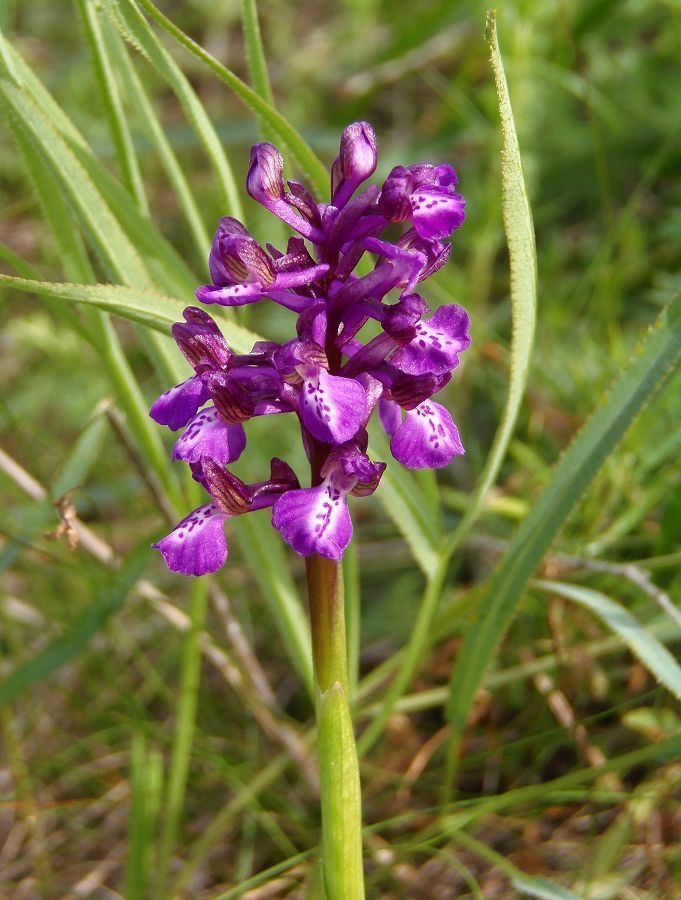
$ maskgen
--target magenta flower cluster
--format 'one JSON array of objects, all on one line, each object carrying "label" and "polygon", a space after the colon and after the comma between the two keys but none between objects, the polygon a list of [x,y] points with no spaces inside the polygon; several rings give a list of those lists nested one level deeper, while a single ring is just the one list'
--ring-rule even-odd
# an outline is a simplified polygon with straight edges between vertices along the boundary
[{"label": "magenta flower cluster", "polygon": [[[173,450],[173,458],[186,461],[211,498],[156,544],[171,570],[192,576],[216,571],[228,557],[223,523],[227,518],[271,506],[273,525],[297,553],[340,560],[352,534],[347,495],[367,496],[377,489],[385,464],[367,458],[367,422],[376,407],[394,458],[410,469],[443,467],[464,450],[450,412],[431,398],[447,384],[463,350],[469,346],[467,313],[458,305],[442,305],[433,316],[416,287],[445,263],[451,250],[447,239],[463,223],[465,200],[455,192],[457,177],[451,166],[422,164],[394,168],[381,187],[373,185],[357,190],[376,170],[376,139],[371,125],[359,121],[343,130],[339,155],[332,165],[330,203],[318,203],[301,183],[283,180],[283,158],[272,144],[254,145],[247,178],[247,193],[295,231],[283,253],[272,246],[261,247],[237,219],[221,218],[208,259],[212,283],[197,290],[200,303],[235,307],[270,299],[297,314],[296,337],[286,343],[257,342],[248,354],[233,354],[214,320],[199,307],[187,307],[183,322],[173,325],[173,336],[195,374],[160,397],[152,406],[151,417],[174,430],[185,428]],[[243,424],[255,415],[296,414],[312,473],[312,487],[302,488],[293,470],[282,460],[273,459],[268,480],[247,485],[225,467],[239,457],[247,444]],[[383,233],[397,224],[406,226],[397,240],[385,240]],[[367,253],[374,259],[361,276],[354,271]],[[374,337],[359,339],[366,324]]]}]

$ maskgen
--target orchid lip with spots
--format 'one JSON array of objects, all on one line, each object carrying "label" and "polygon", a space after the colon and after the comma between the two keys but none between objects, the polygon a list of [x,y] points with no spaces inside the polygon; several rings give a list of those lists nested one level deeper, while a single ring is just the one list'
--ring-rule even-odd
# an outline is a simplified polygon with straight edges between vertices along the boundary
[{"label": "orchid lip with spots", "polygon": [[[248,194],[295,231],[284,250],[259,245],[240,222],[228,216],[220,220],[209,254],[210,283],[196,290],[199,303],[235,306],[270,300],[296,314],[295,335],[288,343],[258,342],[247,355],[233,354],[213,318],[197,306],[184,309],[184,322],[173,325],[173,336],[195,374],[165,393],[152,406],[151,417],[173,430],[184,429],[173,448],[173,459],[185,460],[209,495],[207,503],[192,512],[156,545],[171,570],[190,576],[215,572],[228,559],[224,520],[258,509],[272,508],[272,525],[298,554],[340,561],[353,533],[347,496],[365,496],[377,489],[385,464],[368,458],[366,425],[375,408],[389,437],[392,456],[407,468],[441,468],[465,451],[449,410],[431,398],[447,384],[469,342],[467,312],[455,303],[442,306],[432,314],[416,288],[447,261],[451,250],[447,240],[465,219],[465,200],[455,191],[457,175],[451,166],[423,164],[394,167],[381,186],[362,186],[377,168],[375,131],[367,122],[356,122],[345,128],[331,172],[331,194],[329,203],[318,203],[301,183],[284,180],[283,158],[271,143],[254,145],[246,183]],[[247,486],[226,469],[246,448],[245,422],[256,416],[285,413],[296,416],[312,474],[311,487],[303,487],[285,462],[274,459],[269,480]],[[373,269],[361,276],[354,271],[363,258],[373,258]],[[393,243],[383,234],[397,224],[407,227]],[[368,323],[374,336],[362,341],[361,332]]]}]

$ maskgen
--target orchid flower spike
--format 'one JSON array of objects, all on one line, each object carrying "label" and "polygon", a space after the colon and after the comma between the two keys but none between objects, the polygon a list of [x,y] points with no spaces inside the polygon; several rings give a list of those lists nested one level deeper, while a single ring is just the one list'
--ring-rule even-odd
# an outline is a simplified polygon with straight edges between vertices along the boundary
[{"label": "orchid flower spike", "polygon": [[[367,424],[374,410],[389,437],[393,458],[408,468],[441,468],[465,451],[450,412],[432,397],[448,383],[470,341],[468,313],[455,303],[442,306],[432,314],[420,292],[422,283],[449,260],[451,235],[465,220],[465,200],[455,191],[457,176],[452,166],[423,164],[394,167],[381,187],[364,184],[377,169],[377,139],[369,122],[354,122],[344,130],[330,176],[330,202],[319,204],[301,183],[284,180],[284,158],[270,142],[253,146],[246,184],[249,195],[296,232],[284,251],[261,246],[238,220],[226,216],[219,221],[209,256],[210,282],[196,292],[199,303],[236,306],[270,300],[295,313],[297,319],[289,342],[257,342],[246,355],[232,352],[214,319],[199,307],[186,307],[183,322],[173,325],[173,336],[194,374],[156,399],[150,416],[172,430],[184,429],[173,447],[172,457],[189,463],[193,475],[209,496],[156,545],[171,570],[190,576],[214,572],[227,561],[226,519],[271,507],[273,526],[298,554],[340,560],[352,536],[348,496],[365,497],[377,489],[386,464],[367,457]],[[257,416],[290,413],[297,419],[312,475],[311,487],[301,487],[296,475],[283,460],[273,459],[269,479],[247,485],[227,469],[246,449],[245,423]],[[366,253],[375,257],[374,268],[360,276],[354,271]],[[370,319],[380,331],[364,342],[359,334]],[[392,240],[395,224],[405,223],[403,233]]]}]

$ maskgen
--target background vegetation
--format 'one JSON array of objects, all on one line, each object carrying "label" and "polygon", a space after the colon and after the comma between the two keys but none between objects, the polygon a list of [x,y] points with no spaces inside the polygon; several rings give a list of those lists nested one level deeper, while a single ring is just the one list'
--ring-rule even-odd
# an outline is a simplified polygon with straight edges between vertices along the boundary
[{"label": "background vegetation", "polygon": [[[678,310],[637,350],[648,326],[674,297],[681,267],[680,146],[681,8],[677,2],[588,0],[502,4],[499,32],[537,236],[539,294],[535,346],[525,398],[503,467],[475,523],[444,553],[478,483],[507,398],[511,331],[508,258],[502,220],[499,117],[481,6],[472,2],[389,3],[268,0],[259,11],[275,106],[328,164],[344,125],[358,117],[373,122],[379,137],[380,178],[397,162],[452,161],[469,208],[448,266],[429,283],[431,305],[455,301],[469,308],[474,342],[446,395],[469,453],[438,476],[396,479],[354,508],[356,539],[347,575],[365,804],[369,897],[679,897],[681,805],[678,639],[681,408]],[[316,897],[320,889],[314,851],[318,831],[301,564],[271,535],[265,514],[229,526],[230,563],[209,588],[170,575],[149,548],[191,491],[165,457],[169,437],[145,421],[144,408],[184,370],[166,337],[128,320],[145,316],[163,331],[205,278],[210,234],[220,214],[240,214],[257,237],[277,244],[283,238],[242,190],[249,150],[262,125],[212,69],[129,2],[19,3],[2,4],[0,246],[3,272],[41,282],[129,284],[130,292],[79,294],[125,314],[110,320],[95,308],[5,281],[0,338],[0,598],[1,638],[0,897]],[[252,27],[244,32],[239,3],[162,3],[177,26],[267,98]],[[256,423],[237,474],[262,474],[273,449],[305,471],[292,423]],[[263,306],[224,323],[237,343],[246,327],[274,339],[287,335],[288,315]],[[600,415],[555,479],[551,474],[563,452],[598,405]],[[403,690],[388,687],[407,659],[416,669]],[[537,520],[548,485],[549,512]],[[60,106],[50,105],[31,70]],[[526,583],[541,558],[540,581]],[[620,390],[608,388],[628,365]]]}]

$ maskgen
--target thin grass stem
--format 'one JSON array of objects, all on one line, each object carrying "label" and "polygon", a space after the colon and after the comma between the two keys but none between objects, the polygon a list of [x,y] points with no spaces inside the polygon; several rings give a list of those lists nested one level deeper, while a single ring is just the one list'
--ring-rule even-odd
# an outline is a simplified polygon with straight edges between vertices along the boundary
[{"label": "thin grass stem", "polygon": [[203,630],[207,606],[209,584],[207,578],[198,578],[192,586],[190,609],[190,628],[184,643],[176,724],[172,747],[162,831],[159,848],[158,870],[155,896],[160,900],[167,896],[165,891],[169,875],[172,856],[176,846],[183,812],[189,766],[194,739],[201,667],[201,648],[200,637]]}]

